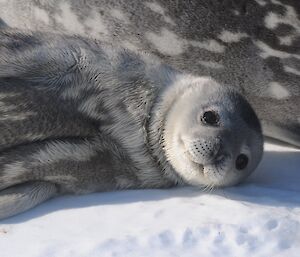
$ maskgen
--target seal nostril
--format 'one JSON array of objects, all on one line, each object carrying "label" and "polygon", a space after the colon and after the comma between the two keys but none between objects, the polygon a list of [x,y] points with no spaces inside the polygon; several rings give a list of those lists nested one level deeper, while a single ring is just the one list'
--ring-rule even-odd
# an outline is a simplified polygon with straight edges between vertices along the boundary
[{"label": "seal nostril", "polygon": [[204,112],[202,117],[201,120],[204,124],[210,125],[214,125],[214,126],[218,125],[219,121],[219,115],[214,111],[208,111]]},{"label": "seal nostril", "polygon": [[239,170],[245,169],[248,164],[248,158],[245,154],[241,154],[237,157],[236,162],[236,168]]}]

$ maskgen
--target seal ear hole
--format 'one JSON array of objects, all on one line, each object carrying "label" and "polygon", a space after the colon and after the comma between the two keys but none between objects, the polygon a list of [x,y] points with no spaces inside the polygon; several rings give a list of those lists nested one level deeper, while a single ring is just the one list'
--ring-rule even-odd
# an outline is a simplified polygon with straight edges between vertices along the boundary
[{"label": "seal ear hole", "polygon": [[247,156],[244,154],[239,154],[237,158],[235,164],[237,170],[242,170],[246,168],[248,164],[249,160]]},{"label": "seal ear hole", "polygon": [[201,122],[204,124],[213,126],[217,126],[219,123],[220,119],[219,115],[216,111],[210,110],[209,111],[205,111],[202,116],[201,118]]}]

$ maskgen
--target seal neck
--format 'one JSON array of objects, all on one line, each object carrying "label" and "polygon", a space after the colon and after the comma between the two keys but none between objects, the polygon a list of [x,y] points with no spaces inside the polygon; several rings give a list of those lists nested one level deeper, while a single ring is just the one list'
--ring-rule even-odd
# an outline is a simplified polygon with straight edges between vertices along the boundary
[{"label": "seal neck", "polygon": [[176,171],[171,164],[166,151],[168,146],[166,145],[165,138],[165,127],[168,115],[172,107],[178,99],[182,95],[187,92],[190,88],[194,87],[195,83],[198,79],[192,76],[179,73],[174,73],[170,75],[170,83],[163,88],[156,98],[149,113],[149,118],[148,123],[146,129],[148,135],[146,144],[147,144],[151,155],[153,159],[159,166],[165,176],[173,181],[179,185],[184,185],[185,183],[181,177]]}]

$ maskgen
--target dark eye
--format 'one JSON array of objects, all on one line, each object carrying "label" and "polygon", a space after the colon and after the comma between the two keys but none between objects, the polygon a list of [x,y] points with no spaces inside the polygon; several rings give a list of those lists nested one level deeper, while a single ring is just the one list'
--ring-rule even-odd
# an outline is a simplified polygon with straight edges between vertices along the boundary
[{"label": "dark eye", "polygon": [[245,169],[248,163],[248,158],[245,154],[241,154],[237,157],[236,162],[236,169],[240,170]]},{"label": "dark eye", "polygon": [[214,111],[208,111],[204,112],[202,117],[201,120],[204,124],[211,125],[218,125],[219,121],[219,115]]}]

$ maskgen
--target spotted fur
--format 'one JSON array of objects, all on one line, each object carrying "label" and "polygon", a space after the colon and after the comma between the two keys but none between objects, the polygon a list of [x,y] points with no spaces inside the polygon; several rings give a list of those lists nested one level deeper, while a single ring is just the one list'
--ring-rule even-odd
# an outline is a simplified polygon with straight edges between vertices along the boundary
[{"label": "spotted fur", "polygon": [[134,51],[144,50],[158,56],[166,63],[179,70],[202,76],[211,76],[221,84],[235,87],[248,99],[258,115],[262,123],[265,135],[296,145],[300,147],[300,125],[299,121],[300,97],[299,77],[300,71],[300,2],[296,0],[180,0],[150,0],[144,1],[134,0],[129,2],[124,0],[100,0],[96,1],[72,0],[30,0],[26,1],[10,0],[1,0],[0,5],[0,17],[7,26],[29,29],[48,31],[58,31],[66,33],[83,35],[109,42],[116,42]]}]

